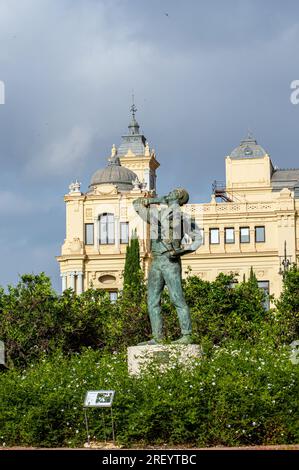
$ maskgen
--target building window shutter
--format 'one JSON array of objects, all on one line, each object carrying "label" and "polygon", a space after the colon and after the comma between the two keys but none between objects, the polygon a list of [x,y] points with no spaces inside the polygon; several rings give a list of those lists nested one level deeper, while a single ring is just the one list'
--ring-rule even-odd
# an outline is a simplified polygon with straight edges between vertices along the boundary
[{"label": "building window shutter", "polygon": [[88,245],[93,245],[94,243],[94,224],[92,223],[89,223],[85,224],[85,244]]},{"label": "building window shutter", "polygon": [[99,221],[99,243],[102,244],[114,244],[115,242],[115,230],[114,215],[112,214],[105,213],[100,216]]},{"label": "building window shutter", "polygon": [[124,244],[128,244],[129,240],[129,222],[121,222],[120,225],[120,243]]}]

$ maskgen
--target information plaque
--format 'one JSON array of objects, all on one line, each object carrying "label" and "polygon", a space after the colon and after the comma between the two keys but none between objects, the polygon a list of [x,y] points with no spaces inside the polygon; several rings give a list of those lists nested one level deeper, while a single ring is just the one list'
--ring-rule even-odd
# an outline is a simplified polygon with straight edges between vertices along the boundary
[{"label": "information plaque", "polygon": [[84,402],[84,407],[112,407],[115,391],[113,390],[99,390],[97,391],[87,391]]}]

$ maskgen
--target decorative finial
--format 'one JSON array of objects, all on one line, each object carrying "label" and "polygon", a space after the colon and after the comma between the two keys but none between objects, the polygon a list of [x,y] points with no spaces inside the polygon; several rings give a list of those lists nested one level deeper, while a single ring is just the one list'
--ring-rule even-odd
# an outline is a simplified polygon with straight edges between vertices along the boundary
[{"label": "decorative finial", "polygon": [[135,118],[135,114],[137,110],[137,109],[134,102],[134,94],[132,94],[132,99],[133,103],[130,109],[130,110],[132,114],[132,118],[130,123],[128,127],[129,129],[129,134],[132,135],[138,135],[139,133],[139,125]]},{"label": "decorative finial", "polygon": [[143,179],[140,186],[141,190],[146,190],[147,186],[147,182],[145,182],[144,177]]},{"label": "decorative finial", "polygon": [[253,143],[257,144],[257,142],[250,128],[247,129],[247,134],[245,138],[243,140],[242,138],[241,144]]},{"label": "decorative finial", "polygon": [[138,176],[136,176],[136,178],[132,181],[133,185],[133,189],[135,190],[139,190],[140,188],[140,182],[138,178]]},{"label": "decorative finial", "polygon": [[81,186],[81,184],[76,178],[75,182],[72,182],[69,186],[69,194],[75,194],[73,193],[80,194],[81,194],[80,190]]},{"label": "decorative finial", "polygon": [[134,102],[134,89],[132,92],[132,105],[130,109],[130,110],[132,114],[134,120],[135,118],[135,114],[137,111],[137,109]]},{"label": "decorative finial", "polygon": [[250,128],[248,126],[247,132],[247,136],[246,140],[254,140],[253,134]]},{"label": "decorative finial", "polygon": [[150,150],[148,141],[146,141],[144,154],[146,155],[144,156],[150,156]]},{"label": "decorative finial", "polygon": [[113,144],[111,150],[111,157],[115,157],[117,154],[117,149],[115,145],[116,144]]}]

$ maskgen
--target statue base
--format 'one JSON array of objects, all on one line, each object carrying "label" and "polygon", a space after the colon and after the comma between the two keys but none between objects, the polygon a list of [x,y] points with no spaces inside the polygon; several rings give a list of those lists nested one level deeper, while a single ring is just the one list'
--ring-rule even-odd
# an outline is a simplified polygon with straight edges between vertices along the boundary
[{"label": "statue base", "polygon": [[152,363],[158,366],[160,371],[163,372],[172,366],[178,364],[183,367],[191,367],[194,360],[202,358],[202,350],[200,346],[195,344],[184,345],[171,343],[173,344],[142,345],[129,347],[127,348],[128,360],[128,371],[130,376],[140,376],[143,370],[144,370]]}]

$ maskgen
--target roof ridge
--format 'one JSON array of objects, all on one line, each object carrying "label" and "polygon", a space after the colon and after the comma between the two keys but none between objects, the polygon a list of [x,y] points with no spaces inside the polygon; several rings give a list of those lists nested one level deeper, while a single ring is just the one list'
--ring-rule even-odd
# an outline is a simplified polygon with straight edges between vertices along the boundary
[{"label": "roof ridge", "polygon": [[276,171],[286,171],[295,170],[299,170],[299,168],[277,168],[273,170]]}]

